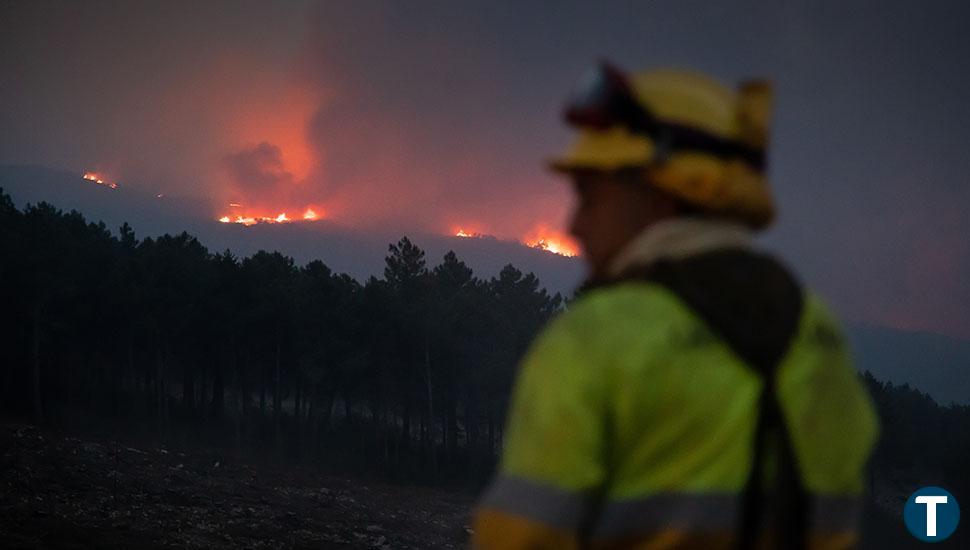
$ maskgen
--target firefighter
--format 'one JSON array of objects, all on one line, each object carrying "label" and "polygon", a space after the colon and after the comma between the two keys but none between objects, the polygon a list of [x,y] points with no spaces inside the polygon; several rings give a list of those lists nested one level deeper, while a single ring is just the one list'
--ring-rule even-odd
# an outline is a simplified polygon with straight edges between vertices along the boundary
[{"label": "firefighter", "polygon": [[676,549],[782,548],[842,549],[856,546],[865,468],[878,434],[874,408],[852,365],[841,329],[825,305],[778,260],[752,246],[752,235],[772,223],[775,210],[765,175],[771,89],[765,81],[745,81],[735,90],[700,74],[670,70],[628,74],[605,62],[591,75],[566,107],[565,118],[579,133],[574,147],[551,167],[569,176],[578,197],[570,232],[581,242],[591,277],[579,297],[540,334],[523,360],[514,390],[499,471],[475,511],[473,547],[484,549],[544,549],[607,548]]}]

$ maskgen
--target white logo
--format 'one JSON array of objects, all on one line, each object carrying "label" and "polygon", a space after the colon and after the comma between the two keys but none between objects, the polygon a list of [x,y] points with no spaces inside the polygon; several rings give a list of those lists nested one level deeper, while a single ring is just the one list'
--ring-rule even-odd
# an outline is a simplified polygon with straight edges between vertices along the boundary
[{"label": "white logo", "polygon": [[937,537],[937,512],[936,508],[937,504],[946,504],[948,500],[947,496],[930,496],[924,495],[915,497],[916,504],[926,504],[926,537]]}]

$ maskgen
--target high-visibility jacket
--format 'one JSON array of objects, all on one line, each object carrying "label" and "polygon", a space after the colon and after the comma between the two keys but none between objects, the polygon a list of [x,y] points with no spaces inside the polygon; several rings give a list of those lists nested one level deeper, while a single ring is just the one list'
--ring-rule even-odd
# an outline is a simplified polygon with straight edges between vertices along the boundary
[{"label": "high-visibility jacket", "polygon": [[[746,487],[769,487],[779,476],[779,447],[769,445],[762,473],[754,471],[759,416],[765,411],[760,396],[770,388],[808,501],[804,513],[807,548],[841,549],[855,546],[867,462],[879,431],[874,408],[851,362],[840,328],[817,295],[786,283],[784,274],[775,262],[749,252],[707,253],[677,262],[654,262],[651,277],[627,277],[585,293],[541,333],[524,359],[513,394],[499,472],[475,512],[473,547],[485,549],[570,549],[574,548],[715,549],[736,547]],[[765,498],[762,523],[770,523],[772,504],[759,490],[758,498]],[[768,378],[753,365],[766,361],[775,365]],[[765,441],[778,443],[779,434],[768,434]]]}]

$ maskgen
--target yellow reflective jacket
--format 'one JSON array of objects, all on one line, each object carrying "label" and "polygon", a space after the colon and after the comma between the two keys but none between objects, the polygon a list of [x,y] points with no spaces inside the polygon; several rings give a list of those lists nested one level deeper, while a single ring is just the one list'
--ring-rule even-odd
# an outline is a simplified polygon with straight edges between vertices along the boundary
[{"label": "yellow reflective jacket", "polygon": [[[631,277],[585,293],[538,337],[523,362],[514,391],[499,472],[475,513],[473,547],[484,549],[570,549],[574,548],[713,549],[736,547],[744,491],[752,474],[760,398],[766,380],[753,366],[760,351],[776,346],[774,393],[808,502],[805,510],[806,548],[851,548],[856,544],[865,466],[879,431],[873,406],[852,365],[840,329],[820,299],[797,288],[797,304],[784,345],[778,348],[778,292],[777,277],[751,276],[765,261],[743,251],[699,255],[699,261],[655,262],[668,268],[664,277]],[[758,485],[769,486],[779,468],[777,448],[769,451]]]}]

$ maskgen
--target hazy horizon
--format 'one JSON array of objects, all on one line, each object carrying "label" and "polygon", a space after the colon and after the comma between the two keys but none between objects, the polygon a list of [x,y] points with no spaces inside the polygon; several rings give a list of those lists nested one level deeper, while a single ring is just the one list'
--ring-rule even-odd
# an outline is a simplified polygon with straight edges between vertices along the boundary
[{"label": "hazy horizon", "polygon": [[962,153],[964,128],[970,126],[970,75],[957,69],[970,51],[970,38],[961,27],[969,8],[955,1],[918,6],[904,1],[848,7],[835,2],[779,6],[751,2],[729,8],[697,3],[636,5],[564,3],[554,13],[537,6],[498,2],[472,8],[434,2],[421,11],[386,3],[329,4],[306,1],[281,5],[254,2],[73,4],[52,2],[7,3],[0,10],[0,164],[39,164],[81,174],[88,171],[146,195],[181,198],[183,211],[200,221],[228,216],[300,216],[308,211],[358,232],[484,233],[509,241],[567,240],[563,227],[570,207],[569,188],[545,169],[545,160],[567,146],[571,135],[559,117],[562,102],[581,75],[601,57],[631,69],[676,65],[705,71],[732,84],[747,76],[769,76],[777,92],[769,171],[781,213],[778,223],[761,240],[788,260],[804,280],[830,299],[841,316],[855,321],[970,338],[970,246],[967,242],[970,158]]}]

